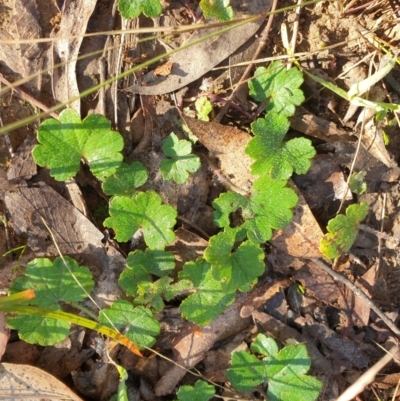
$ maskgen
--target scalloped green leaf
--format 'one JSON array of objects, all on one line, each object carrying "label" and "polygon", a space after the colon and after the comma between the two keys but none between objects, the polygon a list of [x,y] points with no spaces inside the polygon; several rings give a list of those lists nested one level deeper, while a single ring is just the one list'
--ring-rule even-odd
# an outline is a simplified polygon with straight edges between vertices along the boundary
[{"label": "scalloped green leaf", "polygon": [[208,116],[211,112],[213,108],[212,104],[208,99],[206,96],[202,96],[195,100],[195,107],[198,115],[198,119],[204,121],[209,121],[209,116]]},{"label": "scalloped green leaf", "polygon": [[142,12],[146,16],[151,18],[155,18],[161,14],[162,8],[161,4],[159,0],[119,0],[118,5],[118,9],[123,17],[127,19],[138,17]]},{"label": "scalloped green leaf", "polygon": [[181,303],[180,307],[183,317],[201,326],[208,324],[225,310],[227,306],[233,303],[235,296],[235,292],[227,292],[221,282],[215,279],[212,274],[211,265],[203,259],[198,259],[195,261],[187,262],[184,266],[183,270],[179,273],[179,278],[189,280],[193,283],[194,292],[190,295]]},{"label": "scalloped green leaf", "polygon": [[198,156],[191,154],[192,150],[192,145],[190,141],[184,140],[179,140],[177,136],[172,132],[163,142],[163,151],[169,157],[161,161],[160,170],[165,180],[173,180],[179,184],[184,184],[189,177],[189,173],[194,173],[201,167],[200,159]]},{"label": "scalloped green leaf", "polygon": [[142,163],[137,161],[129,165],[123,162],[114,174],[109,177],[103,182],[102,187],[105,194],[112,195],[122,195],[131,196],[135,194],[137,188],[141,186],[147,182],[148,176],[147,170]]},{"label": "scalloped green leaf", "polygon": [[[79,266],[77,262],[71,258],[65,256],[64,259],[68,269],[62,259],[58,257],[53,261],[46,258],[40,258],[32,260],[28,263],[25,271],[25,275],[14,280],[10,288],[10,294],[30,289],[34,289],[36,297],[26,303],[32,305],[57,310],[61,309],[60,302],[79,302],[83,300],[87,297],[86,292],[89,293],[92,291],[94,284],[91,273],[87,267],[83,266]],[[19,337],[28,343],[36,343],[42,345],[53,345],[63,340],[68,336],[70,325],[66,322],[59,321],[55,319],[26,315],[21,315],[14,317],[8,316],[7,322],[12,329],[19,330]],[[81,285],[77,283],[70,272],[74,275]]]},{"label": "scalloped green leaf", "polygon": [[311,160],[316,153],[311,141],[305,138],[296,138],[286,142],[282,142],[290,125],[290,123],[287,118],[274,112],[269,112],[265,118],[260,118],[250,125],[255,136],[250,141],[245,152],[256,161],[251,166],[251,172],[255,175],[261,175],[270,174],[271,178],[286,180],[290,178],[294,172],[298,174],[305,174],[311,166]]},{"label": "scalloped green leaf", "polygon": [[267,176],[264,176],[255,181],[253,187],[253,193],[250,199],[247,198],[237,193],[229,192],[221,194],[219,198],[213,202],[214,211],[214,221],[220,227],[228,228],[230,223],[229,215],[236,210],[241,209],[244,222],[240,227],[246,230],[248,239],[256,243],[263,243],[272,238],[272,229],[280,229],[289,224],[292,218],[293,214],[291,209],[297,204],[298,198],[294,190],[286,187],[286,181],[279,180],[275,180]]},{"label": "scalloped green leaf", "polygon": [[139,306],[134,308],[132,304],[124,300],[118,300],[113,303],[110,308],[103,309],[99,314],[99,319],[101,323],[109,327],[115,328],[119,330],[124,330],[124,334],[140,349],[153,346],[160,331],[160,326],[158,321],[153,318],[153,314],[149,309]]},{"label": "scalloped green leaf", "polygon": [[227,371],[227,375],[233,386],[240,391],[249,391],[259,384],[264,383],[268,384],[267,394],[270,401],[313,401],[318,397],[323,384],[313,377],[306,375],[311,366],[311,362],[304,344],[286,346],[280,352],[277,345],[273,339],[268,339],[264,334],[258,334],[255,344],[253,343],[251,349],[267,356],[261,361],[248,353],[244,351],[236,352],[232,355],[231,368]]},{"label": "scalloped green leaf", "polygon": [[[92,291],[94,284],[90,270],[85,266],[81,266],[72,258],[65,256],[62,260],[59,256],[53,261],[47,258],[38,258],[31,261],[27,264],[24,276],[15,279],[11,285],[10,289],[10,293],[15,293],[29,289],[34,289],[36,297],[29,301],[29,304],[51,309],[59,309],[59,302],[79,302],[83,300],[87,297],[86,292],[89,293]],[[80,284],[77,283],[72,274],[76,277]]]},{"label": "scalloped green leaf", "polygon": [[37,134],[39,145],[35,146],[32,152],[35,161],[39,166],[50,168],[50,175],[60,182],[74,177],[80,168],[81,159],[86,160],[93,174],[101,180],[113,174],[121,164],[123,159],[122,151],[124,144],[122,136],[117,131],[112,131],[110,121],[101,115],[95,114],[89,115],[82,121],[77,113],[71,109],[66,109],[60,114],[59,121],[52,119],[45,120],[40,126]]},{"label": "scalloped green leaf", "polygon": [[143,305],[152,309],[156,313],[161,311],[164,307],[164,300],[169,301],[176,297],[176,296],[192,287],[192,283],[187,280],[181,280],[176,283],[172,283],[173,279],[169,277],[163,277],[153,282],[145,282],[145,281],[138,283],[137,297],[133,300],[135,305]]},{"label": "scalloped green leaf", "polygon": [[238,289],[243,292],[249,291],[256,282],[258,277],[264,272],[265,267],[264,262],[264,254],[262,250],[258,245],[248,241],[243,242],[233,253],[235,242],[235,236],[229,232],[222,232],[210,238],[209,245],[204,252],[204,258],[211,264],[213,276],[216,280],[220,282],[226,292],[232,292]]},{"label": "scalloped green leaf", "polygon": [[140,250],[136,250],[128,255],[126,262],[128,266],[121,274],[119,279],[119,283],[128,296],[138,296],[138,284],[141,282],[151,282],[151,274],[161,277],[169,275],[175,269],[175,259],[172,252],[161,250],[154,250],[146,249],[144,252]]},{"label": "scalloped green leaf", "polygon": [[7,319],[7,324],[11,329],[18,330],[18,335],[21,340],[31,344],[37,344],[43,346],[52,346],[64,340],[70,333],[70,324],[67,322],[55,319],[36,316],[24,315],[18,315],[14,317],[8,316]]},{"label": "scalloped green leaf", "polygon": [[194,386],[184,385],[180,386],[179,391],[178,389],[177,396],[179,401],[207,401],[214,397],[215,393],[215,387],[202,380],[198,380]]},{"label": "scalloped green leaf", "polygon": [[124,242],[128,241],[138,229],[142,230],[144,237],[146,243],[150,249],[158,249],[163,248],[174,240],[175,236],[172,228],[176,223],[177,211],[171,206],[162,204],[162,199],[155,191],[147,191],[140,193],[133,198],[124,196],[116,196],[111,199],[109,211],[110,215],[104,222],[104,226],[115,229],[117,241]]},{"label": "scalloped green leaf", "polygon": [[231,360],[231,368],[227,370],[227,376],[233,387],[242,392],[247,392],[251,390],[255,387],[264,382],[266,376],[264,364],[256,357],[245,351],[239,351],[233,353]]},{"label": "scalloped green leaf", "polygon": [[353,244],[358,234],[358,226],[365,217],[367,216],[369,207],[367,202],[362,202],[359,204],[350,205],[346,210],[346,215],[339,215],[329,221],[327,228],[328,232],[320,241],[320,250],[328,259],[334,259],[340,256],[349,250]]},{"label": "scalloped green leaf", "polygon": [[266,102],[265,110],[269,112],[273,111],[283,116],[289,117],[294,115],[295,111],[295,107],[303,103],[305,99],[302,90],[299,89],[304,80],[301,72],[295,66],[287,71],[286,65],[279,61],[274,61],[267,68],[263,67],[257,68],[253,78],[249,83],[250,95],[257,101],[261,103]]},{"label": "scalloped green leaf", "polygon": [[203,11],[205,18],[215,18],[219,21],[229,21],[233,19],[234,13],[233,8],[229,5],[231,0],[200,0],[200,6]]}]

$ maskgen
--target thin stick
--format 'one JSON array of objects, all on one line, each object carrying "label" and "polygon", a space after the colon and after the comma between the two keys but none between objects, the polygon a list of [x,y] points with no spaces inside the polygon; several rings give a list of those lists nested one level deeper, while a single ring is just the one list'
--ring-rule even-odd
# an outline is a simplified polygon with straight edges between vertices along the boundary
[{"label": "thin stick", "polygon": [[[293,26],[293,32],[291,40],[289,45],[290,49],[290,54],[294,54],[295,50],[297,34],[298,34],[299,24],[300,14],[301,10],[301,6],[302,0],[298,0],[297,5],[299,6],[297,7],[295,12],[296,16]],[[290,69],[292,65],[292,61],[289,61],[287,68],[288,70]]]},{"label": "thin stick", "polygon": [[333,270],[323,262],[320,260],[315,258],[309,259],[316,264],[336,280],[342,283],[352,290],[356,295],[368,304],[368,305],[396,335],[400,337],[400,330],[391,319],[388,318],[370,298],[358,287],[350,281],[338,273]]},{"label": "thin stick", "polygon": [[352,400],[365,389],[366,386],[373,382],[376,376],[383,367],[387,365],[393,358],[392,354],[395,353],[398,349],[397,345],[388,352],[375,364],[362,375],[358,378],[356,382],[349,387],[340,395],[336,401],[350,401]]},{"label": "thin stick", "polygon": [[[270,14],[269,17],[268,22],[261,35],[259,44],[254,54],[250,63],[246,68],[236,87],[227,100],[225,104],[216,117],[212,122],[220,123],[220,122],[226,113],[230,106],[237,92],[242,85],[247,79],[254,65],[253,61],[257,59],[259,55],[265,46],[267,42],[268,35],[272,25],[274,14]],[[278,0],[274,0],[271,8],[271,12],[275,11],[277,6]]]},{"label": "thin stick", "polygon": [[[46,106],[42,103],[24,91],[19,87],[14,87],[13,89],[17,94],[19,97],[31,104],[35,106],[46,113],[57,119],[58,119],[58,114],[53,111],[52,111]],[[0,81],[10,88],[11,84],[7,79],[3,78],[5,77],[1,74],[0,75]]]}]

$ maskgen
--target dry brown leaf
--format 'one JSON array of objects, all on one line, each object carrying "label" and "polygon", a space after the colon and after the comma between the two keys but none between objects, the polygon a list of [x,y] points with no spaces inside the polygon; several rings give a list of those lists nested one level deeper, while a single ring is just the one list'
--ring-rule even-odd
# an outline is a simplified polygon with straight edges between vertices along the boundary
[{"label": "dry brown leaf", "polygon": [[84,401],[74,393],[65,385],[49,374],[35,367],[27,365],[20,365],[5,363],[0,365],[0,391],[2,400],[17,401],[53,401],[59,399],[74,401]]},{"label": "dry brown leaf", "polygon": [[[369,322],[370,310],[370,306],[366,301],[359,297],[355,295],[352,291],[348,291],[343,307],[347,309],[349,305],[353,306],[351,312],[351,325],[356,324],[362,326],[367,326]],[[357,280],[356,285],[362,289],[368,296],[372,298],[373,292],[373,288],[375,283],[376,275],[376,266],[372,266],[361,278]]]},{"label": "dry brown leaf", "polygon": [[[40,56],[44,49],[44,44],[39,44],[26,43],[24,44],[2,44],[0,47],[0,60],[5,64],[1,66],[0,71],[7,76],[11,82],[22,77],[27,77],[32,74],[41,69],[41,58]],[[9,21],[6,26],[1,27],[5,29],[0,29],[0,40],[32,39],[42,37],[43,33],[39,22],[40,18],[40,14],[35,0],[16,0],[8,5],[11,8]],[[32,94],[36,96],[40,95],[40,78],[36,77],[25,84]]]},{"label": "dry brown leaf", "polygon": [[[260,27],[264,19],[261,18],[254,22],[247,23],[222,34],[214,36],[188,48],[178,52],[170,57],[169,62],[173,65],[171,73],[168,77],[158,76],[152,72],[139,79],[137,83],[126,90],[137,93],[149,95],[158,95],[168,93],[181,88],[201,77],[225,59],[255,34]],[[244,2],[240,0],[232,0],[231,5],[235,11],[235,18],[242,18],[246,16],[261,14],[270,10],[271,4],[271,0],[253,0],[249,2]],[[212,28],[194,32],[189,41],[193,42],[213,33],[218,32],[222,28]]]},{"label": "dry brown leaf", "polygon": [[245,154],[245,148],[252,137],[247,133],[234,127],[193,119],[186,116],[181,116],[192,132],[206,148],[212,152],[220,160],[221,170],[225,177],[237,187],[246,192],[250,192],[251,185],[255,178],[250,172],[250,166],[254,160]]}]

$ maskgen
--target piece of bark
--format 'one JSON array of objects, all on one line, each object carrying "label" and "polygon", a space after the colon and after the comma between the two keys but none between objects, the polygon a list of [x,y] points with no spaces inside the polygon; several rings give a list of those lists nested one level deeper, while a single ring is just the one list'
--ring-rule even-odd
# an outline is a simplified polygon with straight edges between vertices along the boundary
[{"label": "piece of bark", "polygon": [[[348,312],[351,314],[351,320],[350,324],[353,326],[356,325],[361,326],[367,326],[369,322],[370,311],[370,307],[368,303],[363,299],[357,296],[350,290],[346,292],[346,299],[342,307],[347,308],[352,305],[351,311]],[[373,290],[375,282],[376,276],[376,266],[374,265],[359,279],[356,281],[356,285],[359,287],[371,298],[373,297]]]},{"label": "piece of bark", "polygon": [[50,52],[54,49],[54,54],[49,54],[51,58],[55,58],[56,63],[65,63],[65,65],[54,70],[54,90],[57,101],[67,103],[73,98],[77,98],[69,105],[80,115],[80,107],[79,90],[76,77],[76,69],[77,59],[79,55],[82,41],[87,28],[88,21],[96,6],[97,0],[66,0],[63,4],[63,11],[57,33],[54,36],[54,45]]},{"label": "piece of bark", "polygon": [[340,140],[348,140],[350,136],[344,129],[338,128],[336,124],[314,115],[308,112],[303,108],[299,106],[295,115],[290,118],[291,126],[294,129],[306,135],[312,136],[330,143]]},{"label": "piece of bark", "polygon": [[21,179],[25,180],[29,180],[33,176],[37,174],[37,166],[34,160],[33,161],[32,150],[37,142],[34,135],[31,135],[26,138],[21,146],[17,150],[11,160],[10,166],[7,171],[7,177],[9,181]]},{"label": "piece of bark", "polygon": [[[169,62],[173,64],[172,71],[167,77],[159,76],[152,71],[140,78],[136,84],[126,89],[132,92],[149,95],[159,95],[171,92],[181,88],[201,77],[229,56],[251,37],[253,37],[265,19],[261,17],[254,21],[243,24],[224,33],[216,35],[180,51],[174,54],[169,58]],[[271,4],[271,0],[255,0],[248,2],[244,2],[240,0],[232,0],[230,4],[235,12],[235,18],[242,18],[246,16],[261,14],[270,10]],[[194,42],[206,36],[221,30],[221,27],[195,31],[187,43]]]},{"label": "piece of bark", "polygon": [[299,316],[294,320],[307,334],[316,339],[323,344],[356,367],[362,369],[368,366],[369,357],[359,349],[359,346],[353,341],[341,337],[325,325],[317,322],[309,315],[305,317]]},{"label": "piece of bark", "polygon": [[[193,324],[188,322],[175,339],[174,347],[175,361],[180,365],[188,369],[193,367],[204,358],[207,351],[218,341],[229,337],[238,333],[246,328],[251,322],[251,312],[262,305],[268,298],[273,293],[280,290],[280,288],[285,287],[291,282],[287,279],[285,279],[272,284],[268,283],[261,287],[256,288],[247,294],[239,294],[235,303],[229,307],[219,316],[208,325],[201,328]],[[180,367],[175,365],[162,377],[155,387],[155,394],[160,396],[172,393],[180,379],[185,375],[186,371]]]},{"label": "piece of bark", "polygon": [[300,282],[307,290],[310,293],[316,298],[324,303],[334,305],[338,303],[338,299],[343,297],[342,285],[337,282],[327,273],[311,262],[303,263],[303,267],[291,278]]}]

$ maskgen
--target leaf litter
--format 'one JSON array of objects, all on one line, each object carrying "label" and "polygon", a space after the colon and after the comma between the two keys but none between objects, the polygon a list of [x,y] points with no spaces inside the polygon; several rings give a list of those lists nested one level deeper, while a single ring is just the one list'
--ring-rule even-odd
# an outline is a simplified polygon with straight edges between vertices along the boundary
[{"label": "leaf litter", "polygon": [[[276,137],[278,153],[270,155],[270,151],[241,128],[250,124],[234,113],[230,115],[230,124],[216,124],[178,115],[169,105],[169,98],[148,100],[145,95],[164,94],[189,85],[188,94],[198,93],[196,85],[190,83],[206,74],[216,77],[210,70],[224,60],[257,31],[262,22],[254,22],[242,31],[238,28],[198,46],[173,55],[169,58],[170,74],[148,74],[124,86],[141,94],[147,132],[137,150],[124,148],[127,163],[119,168],[130,169],[132,176],[129,188],[120,183],[118,169],[112,170],[103,185],[104,192],[114,195],[116,186],[120,192],[112,202],[118,204],[118,196],[131,203],[137,198],[137,187],[156,192],[145,195],[154,198],[157,213],[169,205],[177,208],[182,227],[176,228],[171,208],[162,233],[155,233],[143,223],[154,213],[142,210],[140,223],[122,222],[131,229],[128,236],[117,232],[116,240],[126,241],[140,228],[138,246],[146,242],[154,253],[165,243],[177,260],[176,276],[196,282],[195,273],[208,279],[198,281],[198,293],[185,293],[182,312],[187,320],[207,325],[201,328],[179,316],[181,331],[163,333],[173,341],[170,349],[176,361],[189,368],[195,367],[218,342],[250,329],[256,334],[250,315],[283,346],[290,338],[307,345],[315,375],[327,385],[324,399],[335,399],[343,389],[343,370],[363,369],[382,352],[367,343],[365,326],[371,325],[380,343],[389,342],[394,338],[370,312],[369,306],[304,258],[320,257],[319,244],[327,224],[339,207],[337,202],[344,198],[350,201],[344,180],[354,155],[354,148],[349,141],[353,129],[351,120],[342,126],[339,117],[346,113],[337,106],[329,104],[324,91],[319,92],[318,105],[312,100],[305,103],[306,113],[292,117],[291,126],[302,133],[324,139],[328,144],[313,141],[319,155],[320,166],[305,173],[312,156],[310,138],[298,137],[283,142]],[[41,172],[23,170],[28,152],[11,136],[13,146],[22,159],[12,159],[11,164],[17,167],[10,177],[9,190],[3,190],[2,198],[14,231],[19,236],[23,235],[36,256],[55,257],[59,256],[44,222],[48,225],[63,255],[73,257],[93,273],[96,286],[93,296],[104,307],[121,296],[118,279],[124,267],[124,253],[110,241],[104,243],[104,227],[95,225],[64,198],[65,189]],[[244,269],[248,251],[261,255],[259,245],[249,242],[242,248],[226,238],[226,255],[212,253],[213,242],[225,236],[220,234],[208,243],[198,235],[214,235],[218,229],[214,224],[211,204],[225,201],[232,203],[231,211],[220,216],[219,226],[229,228],[236,210],[259,217],[250,190],[256,178],[250,174],[269,167],[273,171],[277,161],[286,167],[287,177],[295,170],[294,182],[281,199],[292,205],[290,198],[300,198],[289,225],[281,228],[290,217],[280,216],[277,224],[269,222],[256,233],[246,219],[245,227],[260,244],[269,239],[268,260],[271,265],[257,288],[234,298],[230,290],[235,287],[237,275],[247,275],[247,285],[240,280],[244,292],[266,267],[256,264]],[[396,191],[398,151],[396,147],[396,127],[387,127],[388,137],[394,141],[385,148],[382,144],[380,130],[374,130],[373,118],[365,145],[356,162],[356,172],[366,171],[367,193],[358,197],[358,203],[366,201],[369,207],[366,223],[379,230],[383,203],[380,193],[385,191],[387,198],[383,230],[398,235],[398,195]],[[391,312],[398,301],[399,282],[393,277],[398,263],[395,250],[387,247],[382,255],[377,252],[378,240],[372,235],[362,234],[351,249],[352,257],[361,262],[340,261],[338,268],[384,308]],[[164,156],[161,152],[163,140],[174,131],[180,140],[188,139],[177,121],[181,118],[209,153],[198,151],[203,166],[184,183],[178,178],[178,183],[164,181],[159,171]],[[31,31],[15,31],[15,37],[33,37],[54,35],[61,37],[79,13],[83,21],[74,28],[76,33],[85,32],[96,4],[89,2],[65,9],[61,25],[41,25],[40,14],[45,10],[33,8],[33,2],[23,3],[16,0],[14,13],[5,13],[1,23],[11,27],[10,20],[17,15]],[[278,293],[285,298],[290,282],[277,279],[281,273],[301,282],[306,291],[300,305],[300,315],[292,317],[294,323],[288,324],[289,314],[281,321],[257,309]],[[39,79],[29,81],[24,90],[50,106],[54,95],[58,101],[73,97],[77,92],[77,78],[71,65],[60,69],[43,91]],[[2,46],[0,58],[8,67],[7,78],[13,81],[36,70],[35,57],[47,46],[40,44],[18,48],[14,45]],[[148,372],[137,363],[130,367],[149,381],[153,397],[172,393],[185,373],[181,368],[168,366],[163,375]],[[150,282],[148,274],[157,275],[158,270],[140,272],[136,265],[137,286],[152,304],[164,306],[165,295],[159,295],[174,282]],[[105,195],[84,166],[77,178],[90,209]],[[341,31],[322,12],[314,24],[307,21],[305,35],[317,30],[323,40],[333,40],[326,35],[330,28],[340,40]],[[292,99],[295,106],[301,103],[297,93],[288,94],[285,86],[290,80],[288,75],[277,88],[262,89],[277,105],[284,98]],[[70,57],[79,52],[81,40],[69,39],[50,50],[53,58]],[[144,315],[134,315],[135,307],[113,304],[126,318],[120,325],[125,327]],[[175,8],[183,23],[188,23],[189,8],[170,2],[165,21],[172,21],[170,12]],[[183,399],[205,385],[186,381],[178,394],[179,399]],[[349,16],[340,22],[344,31],[354,35],[354,20]],[[288,156],[300,151],[305,156],[301,166],[292,165]],[[220,268],[232,272],[232,280],[227,283],[219,281]],[[265,135],[260,118],[255,121],[255,138]],[[242,189],[240,196],[220,195],[223,185],[228,190]],[[212,314],[200,313],[197,303],[216,307]],[[259,13],[269,9],[269,2],[253,2]],[[149,45],[148,55],[160,54],[160,46]],[[113,116],[114,102],[108,92],[108,113]],[[335,77],[334,67],[321,63],[320,67]],[[82,104],[87,111],[97,102],[87,98]],[[53,2],[48,11],[53,18],[60,10]],[[122,110],[127,102],[126,91],[119,95]],[[113,119],[113,126],[127,124],[120,113],[118,122]],[[85,372],[76,370],[74,380],[77,384]],[[310,47],[300,44],[304,51],[320,45],[310,40]],[[256,87],[250,85],[250,95],[260,96]],[[222,316],[217,308],[223,304],[229,307]],[[11,35],[2,29],[0,37],[9,39]],[[90,397],[103,398],[100,389]],[[345,64],[340,56],[336,56],[337,65]],[[277,200],[276,194],[260,195]],[[42,164],[52,162],[49,153]],[[263,184],[262,193],[273,186]],[[85,385],[77,386],[86,396]],[[148,170],[148,178],[143,173],[142,165]],[[271,238],[270,230],[280,228]],[[89,357],[81,366],[90,365]],[[193,145],[196,153],[201,145]],[[200,67],[198,60],[207,60]],[[122,244],[125,253],[131,250]],[[138,391],[144,393],[144,384]],[[380,259],[379,274],[376,267]]]}]

